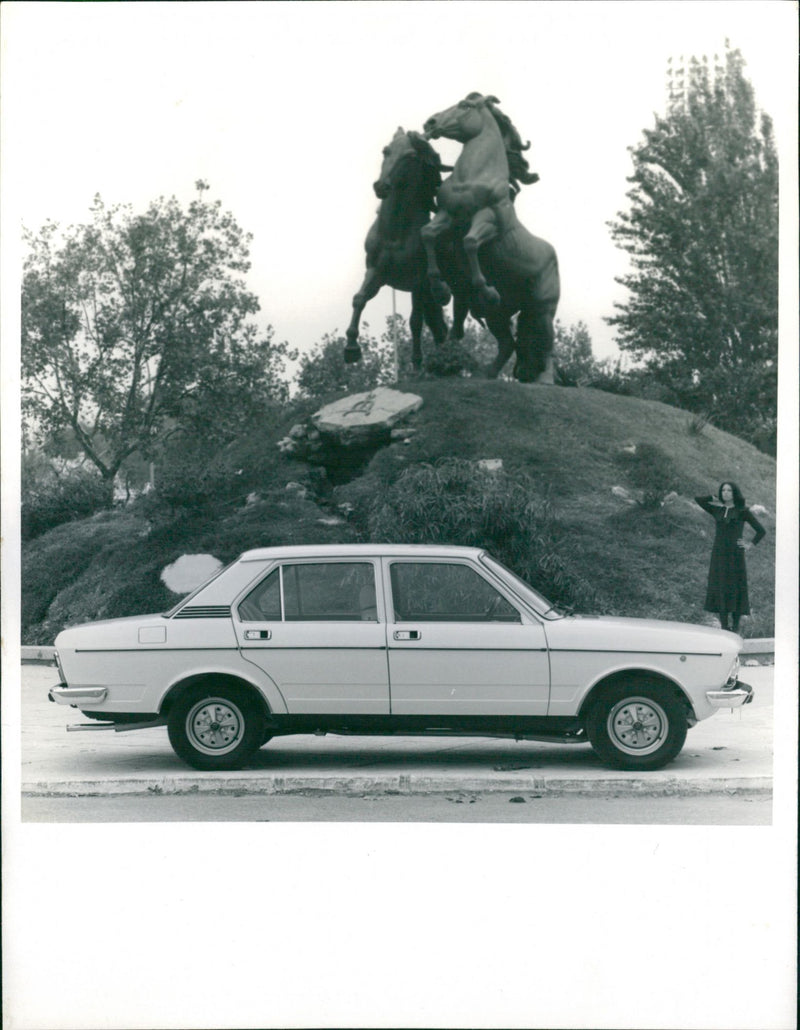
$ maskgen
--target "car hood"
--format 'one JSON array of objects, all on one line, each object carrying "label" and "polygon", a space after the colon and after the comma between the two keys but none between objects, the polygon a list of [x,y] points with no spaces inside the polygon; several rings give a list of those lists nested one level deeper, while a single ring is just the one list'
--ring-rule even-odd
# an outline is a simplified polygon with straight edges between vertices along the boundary
[{"label": "car hood", "polygon": [[686,623],[637,618],[626,618],[611,616],[588,616],[574,615],[546,624],[545,628],[550,647],[566,646],[587,649],[631,651],[670,651],[735,654],[741,649],[742,639],[736,634],[716,628]]}]

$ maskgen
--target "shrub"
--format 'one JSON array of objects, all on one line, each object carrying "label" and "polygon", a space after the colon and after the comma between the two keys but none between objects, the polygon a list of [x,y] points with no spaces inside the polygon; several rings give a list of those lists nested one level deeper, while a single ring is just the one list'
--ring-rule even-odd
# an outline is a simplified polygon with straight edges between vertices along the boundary
[{"label": "shrub", "polygon": [[180,508],[187,512],[203,511],[214,505],[243,498],[253,488],[249,485],[252,478],[238,454],[230,448],[214,448],[206,440],[193,436],[185,436],[174,441],[171,448],[163,451],[160,461],[156,464],[154,490],[147,500],[156,505],[164,503],[174,512]]},{"label": "shrub", "polygon": [[594,590],[570,568],[569,546],[547,499],[536,497],[532,483],[523,476],[515,477],[503,472],[491,472],[465,459],[444,459],[435,465],[423,465],[408,469],[373,505],[368,522],[370,539],[374,541],[451,544],[483,547],[554,601],[572,606],[593,604]]},{"label": "shrub", "polygon": [[652,510],[660,508],[668,494],[677,489],[679,482],[678,474],[670,457],[656,445],[644,442],[621,453],[620,460],[632,485],[641,491],[642,497],[638,504],[646,510]]},{"label": "shrub", "polygon": [[687,424],[687,431],[690,436],[698,436],[702,435],[708,425],[713,424],[710,414],[700,412],[689,417]]},{"label": "shrub", "polygon": [[466,346],[458,341],[450,340],[445,340],[440,346],[431,348],[424,356],[423,364],[425,372],[433,376],[442,377],[458,376],[464,373],[471,374],[477,370],[478,364],[477,360]]},{"label": "shrub", "polygon": [[585,385],[610,393],[626,396],[630,396],[632,392],[629,374],[623,369],[621,359],[615,360],[608,359],[596,362],[589,379]]},{"label": "shrub", "polygon": [[[48,620],[51,607],[62,592],[75,589],[78,604],[71,614],[71,622],[84,621],[96,617],[90,606],[89,594],[91,590],[82,579],[94,562],[98,562],[101,571],[97,578],[106,584],[116,581],[124,586],[127,577],[121,569],[120,555],[130,555],[132,560],[138,560],[141,534],[145,524],[129,513],[117,510],[98,515],[94,518],[57,526],[32,542],[24,543],[21,550],[21,620],[24,643],[50,643],[64,622],[51,627],[52,633],[46,625],[39,639],[34,639],[38,626]],[[113,557],[106,563],[103,552]],[[109,574],[108,568],[113,568],[113,575]]]},{"label": "shrub", "polygon": [[212,463],[204,467],[189,458],[174,461],[158,470],[155,490],[157,498],[165,502],[173,509],[182,508],[197,510],[224,500],[234,500],[245,492],[242,483],[242,475],[238,470],[221,465]]},{"label": "shrub", "polygon": [[57,526],[77,519],[86,517],[111,506],[113,500],[111,486],[96,472],[87,468],[79,468],[60,475],[52,468],[34,478],[23,473],[21,499],[21,535],[24,540],[32,539]]},{"label": "shrub", "polygon": [[591,339],[586,324],[580,320],[576,325],[564,326],[556,319],[555,326],[554,359],[557,381],[562,386],[586,386],[590,384],[598,366],[593,356]]}]

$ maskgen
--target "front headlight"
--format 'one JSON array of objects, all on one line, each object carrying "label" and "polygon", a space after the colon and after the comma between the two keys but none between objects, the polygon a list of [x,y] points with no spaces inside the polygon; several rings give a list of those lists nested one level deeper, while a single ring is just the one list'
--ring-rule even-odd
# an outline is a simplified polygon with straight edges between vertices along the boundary
[{"label": "front headlight", "polygon": [[738,680],[738,676],[740,669],[740,656],[737,654],[732,664],[725,685],[725,689],[735,687]]}]

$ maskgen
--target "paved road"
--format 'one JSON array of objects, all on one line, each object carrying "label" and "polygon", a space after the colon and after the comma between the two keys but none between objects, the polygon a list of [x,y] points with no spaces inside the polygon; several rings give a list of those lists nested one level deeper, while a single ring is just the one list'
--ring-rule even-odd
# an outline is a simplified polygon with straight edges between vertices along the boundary
[{"label": "paved road", "polygon": [[682,754],[664,770],[648,774],[615,772],[602,767],[589,747],[471,738],[388,738],[299,736],[275,739],[260,751],[247,769],[229,773],[202,773],[187,768],[171,751],[164,728],[122,733],[106,732],[66,733],[67,724],[85,721],[76,711],[46,701],[47,688],[55,681],[55,670],[47,666],[22,666],[22,790],[25,797],[143,795],[279,795],[314,791],[356,797],[366,794],[400,795],[517,793],[525,795],[686,796],[701,794],[770,793],[772,785],[772,728],[773,667],[748,667],[742,677],[755,686],[755,701],[744,709],[721,711],[691,730]]}]

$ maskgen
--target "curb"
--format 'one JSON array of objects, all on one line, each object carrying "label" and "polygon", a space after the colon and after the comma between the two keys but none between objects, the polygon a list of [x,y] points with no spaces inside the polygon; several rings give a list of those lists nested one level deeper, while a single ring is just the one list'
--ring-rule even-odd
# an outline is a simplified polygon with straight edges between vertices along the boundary
[{"label": "curb", "polygon": [[28,646],[24,645],[20,647],[21,655],[21,664],[38,664],[55,666],[55,648],[52,646]]},{"label": "curb", "polygon": [[767,776],[756,777],[718,778],[688,781],[672,777],[658,780],[635,778],[607,778],[587,781],[583,778],[547,778],[514,776],[489,779],[483,777],[406,775],[402,774],[384,777],[332,776],[244,778],[238,777],[202,779],[182,777],[97,781],[35,782],[22,785],[22,797],[80,797],[132,795],[158,796],[209,795],[260,796],[313,793],[358,796],[366,794],[384,794],[401,795],[450,793],[475,794],[516,792],[552,796],[570,795],[687,796],[702,794],[772,793],[772,778]]}]

